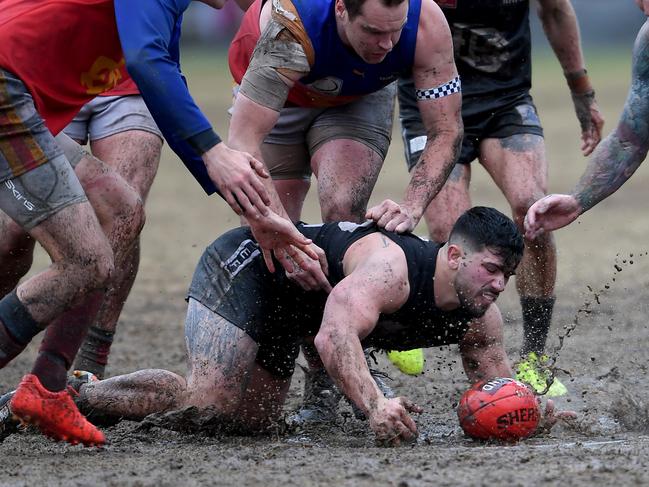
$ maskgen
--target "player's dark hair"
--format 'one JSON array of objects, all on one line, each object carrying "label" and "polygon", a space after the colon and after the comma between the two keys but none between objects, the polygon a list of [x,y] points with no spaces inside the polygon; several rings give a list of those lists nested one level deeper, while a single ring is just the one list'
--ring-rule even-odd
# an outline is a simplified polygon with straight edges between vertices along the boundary
[{"label": "player's dark hair", "polygon": [[523,237],[514,223],[510,218],[494,208],[478,206],[470,209],[460,216],[452,228],[449,240],[450,244],[458,244],[473,251],[479,251],[486,247],[502,257],[505,266],[515,269],[523,256],[524,244]]},{"label": "player's dark hair", "polygon": [[[348,13],[349,19],[352,20],[356,17],[361,13],[361,9],[366,0],[343,0],[346,9]],[[394,7],[399,5],[410,0],[381,0],[381,3],[385,6],[390,7]]]}]

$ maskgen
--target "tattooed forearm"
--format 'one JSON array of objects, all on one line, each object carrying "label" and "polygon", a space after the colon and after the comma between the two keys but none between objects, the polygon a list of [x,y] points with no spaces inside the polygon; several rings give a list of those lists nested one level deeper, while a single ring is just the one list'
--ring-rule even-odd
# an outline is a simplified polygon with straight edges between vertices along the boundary
[{"label": "tattooed forearm", "polygon": [[573,190],[573,194],[580,204],[583,212],[588,210],[614,192],[635,172],[646,156],[649,149],[649,30],[646,23],[639,33],[633,55],[633,80],[618,127],[595,150],[586,170]]},{"label": "tattooed forearm", "polygon": [[580,179],[573,193],[583,211],[587,211],[621,187],[637,169],[644,159],[647,153],[647,148],[633,144],[620,138],[619,130],[610,135],[603,141],[594,154],[585,173]]}]

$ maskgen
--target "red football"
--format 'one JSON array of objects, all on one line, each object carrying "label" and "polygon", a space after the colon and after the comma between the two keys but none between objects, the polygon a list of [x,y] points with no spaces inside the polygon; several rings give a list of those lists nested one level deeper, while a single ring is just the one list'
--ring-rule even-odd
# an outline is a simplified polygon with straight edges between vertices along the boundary
[{"label": "red football", "polygon": [[510,378],[497,378],[492,380],[478,382],[465,392],[461,398],[457,411],[460,424],[466,435],[477,439],[514,441],[528,437],[535,431],[539,423],[541,412],[538,399],[531,389],[522,383]]}]

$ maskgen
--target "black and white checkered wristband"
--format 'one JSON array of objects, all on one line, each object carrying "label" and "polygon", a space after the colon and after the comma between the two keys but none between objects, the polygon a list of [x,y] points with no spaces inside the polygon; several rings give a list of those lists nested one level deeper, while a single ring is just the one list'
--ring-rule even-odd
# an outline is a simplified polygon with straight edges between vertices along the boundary
[{"label": "black and white checkered wristband", "polygon": [[442,85],[435,88],[428,89],[424,90],[416,89],[416,96],[417,100],[438,99],[461,91],[461,84],[460,77],[456,76],[455,78]]}]

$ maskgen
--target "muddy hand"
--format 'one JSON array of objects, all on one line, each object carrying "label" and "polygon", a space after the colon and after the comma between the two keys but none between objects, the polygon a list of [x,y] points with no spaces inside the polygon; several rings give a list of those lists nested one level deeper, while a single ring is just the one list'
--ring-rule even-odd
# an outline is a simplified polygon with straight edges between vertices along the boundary
[{"label": "muddy hand", "polygon": [[602,139],[602,131],[604,124],[604,120],[597,103],[595,99],[595,95],[593,91],[588,92],[579,94],[572,93],[572,97],[577,117],[580,122],[582,143],[581,149],[584,156],[590,155]]},{"label": "muddy hand", "polygon": [[398,446],[403,442],[408,442],[414,440],[417,436],[417,428],[415,423],[409,413],[421,413],[423,409],[404,397],[398,397],[390,399],[382,398],[374,411],[370,412],[370,425],[376,436],[377,443],[386,446]]},{"label": "muddy hand", "polygon": [[331,291],[332,287],[327,278],[328,272],[328,266],[326,256],[323,250],[314,244],[311,244],[311,248],[318,254],[318,259],[313,259],[297,248],[293,246],[289,247],[294,253],[290,253],[275,252],[275,256],[286,271],[287,276],[305,290],[309,291],[322,290],[328,293]]},{"label": "muddy hand", "polygon": [[409,232],[415,229],[418,222],[419,218],[413,215],[412,211],[403,205],[402,206],[391,200],[387,199],[380,204],[369,209],[366,214],[365,218],[374,220],[378,226],[384,228],[388,231],[393,231],[399,233]]},{"label": "muddy hand", "polygon": [[238,215],[244,215],[250,219],[259,218],[268,214],[270,202],[269,195],[260,178],[268,178],[269,174],[262,163],[247,153],[238,151],[230,148],[221,142],[205,153],[202,157],[210,177],[216,185],[226,201]]},{"label": "muddy hand", "polygon": [[[272,257],[273,251],[276,255],[289,256],[298,255],[292,247],[296,247],[312,259],[319,260],[319,254],[311,247],[312,241],[300,233],[292,222],[269,209],[267,216],[263,216],[256,218],[246,216],[254,237],[257,241],[261,249],[266,265],[270,272],[275,272],[275,268]],[[284,265],[288,266],[288,271],[293,272],[294,268],[289,259],[283,258],[280,262]]]},{"label": "muddy hand", "polygon": [[560,421],[571,421],[577,418],[577,413],[573,411],[556,411],[554,401],[548,398],[546,405],[545,411],[537,429],[538,433],[548,432]]},{"label": "muddy hand", "polygon": [[524,221],[525,233],[525,237],[530,240],[534,239],[545,232],[552,231],[563,227],[574,221],[581,213],[581,207],[576,199],[571,195],[551,194],[537,201],[529,208]]}]

